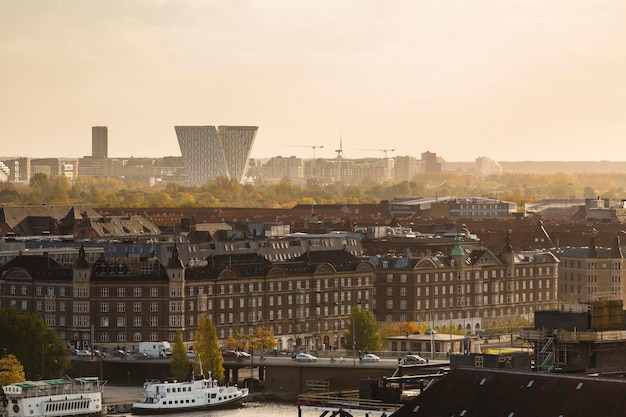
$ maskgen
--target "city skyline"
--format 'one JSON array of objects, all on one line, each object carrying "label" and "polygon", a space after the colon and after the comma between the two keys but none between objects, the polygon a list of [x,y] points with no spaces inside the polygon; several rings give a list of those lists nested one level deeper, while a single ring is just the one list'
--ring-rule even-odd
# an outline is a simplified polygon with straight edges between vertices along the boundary
[{"label": "city skyline", "polygon": [[78,1],[40,2],[30,0],[4,3],[0,21],[0,90],[2,156],[77,157],[91,155],[91,126],[107,126],[109,157],[148,157],[181,156],[173,126],[207,125],[260,126],[250,158],[281,156],[335,158],[340,147],[347,158],[396,156],[417,156],[428,150],[450,161],[472,161],[483,155],[498,161],[624,161],[626,86],[622,79],[626,71],[626,30],[623,26],[626,10],[619,1],[562,0],[546,3],[480,0],[470,3],[430,0],[420,2],[326,1],[302,4],[279,0],[228,2],[137,0],[120,3]]}]

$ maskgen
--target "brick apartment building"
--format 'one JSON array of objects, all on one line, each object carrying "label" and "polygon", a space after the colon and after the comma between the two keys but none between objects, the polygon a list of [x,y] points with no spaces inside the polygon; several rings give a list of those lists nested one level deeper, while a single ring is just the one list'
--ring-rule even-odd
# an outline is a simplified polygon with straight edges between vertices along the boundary
[{"label": "brick apartment building", "polygon": [[0,307],[15,307],[25,311],[41,314],[49,326],[57,329],[59,335],[70,346],[118,346],[130,349],[142,341],[174,340],[175,332],[182,331],[184,341],[193,341],[200,315],[207,315],[216,326],[218,338],[223,340],[238,333],[249,334],[255,326],[266,326],[276,334],[278,349],[291,350],[297,348],[314,349],[343,347],[343,336],[352,307],[358,304],[364,308],[371,308],[374,268],[369,262],[363,261],[343,250],[308,252],[293,261],[271,262],[258,254],[218,255],[207,258],[206,263],[193,267],[185,267],[178,256],[178,249],[174,244],[170,261],[165,265],[154,256],[143,258],[132,256],[116,258],[101,258],[92,264],[87,261],[84,248],[80,247],[78,259],[72,267],[62,266],[48,255],[18,256],[2,267],[0,282]]},{"label": "brick apartment building", "polygon": [[460,238],[456,238],[456,245],[449,253],[417,258],[401,257],[373,257],[369,260],[376,267],[373,310],[379,322],[410,321],[432,323],[436,326],[453,324],[470,332],[479,331],[490,321],[522,316],[528,317],[537,310],[554,305],[557,300],[558,259],[551,253],[543,251],[514,252],[507,237],[502,250],[497,254],[487,249],[474,246],[464,247]]}]

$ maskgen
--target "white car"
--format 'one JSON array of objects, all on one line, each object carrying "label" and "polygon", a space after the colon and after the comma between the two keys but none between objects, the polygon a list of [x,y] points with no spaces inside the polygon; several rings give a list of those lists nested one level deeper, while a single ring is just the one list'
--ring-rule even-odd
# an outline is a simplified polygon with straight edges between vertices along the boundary
[{"label": "white car", "polygon": [[361,359],[361,361],[366,362],[376,362],[380,361],[380,357],[374,354],[367,353],[366,355],[365,353]]},{"label": "white car", "polygon": [[427,360],[418,355],[413,354],[409,354],[405,356],[404,361],[405,364],[425,364]]},{"label": "white car", "polygon": [[251,354],[247,353],[248,352],[239,351],[239,356],[243,359],[251,359]]},{"label": "white car", "polygon": [[314,356],[306,353],[298,353],[294,358],[295,361],[306,362],[313,362],[317,361],[317,357]]}]

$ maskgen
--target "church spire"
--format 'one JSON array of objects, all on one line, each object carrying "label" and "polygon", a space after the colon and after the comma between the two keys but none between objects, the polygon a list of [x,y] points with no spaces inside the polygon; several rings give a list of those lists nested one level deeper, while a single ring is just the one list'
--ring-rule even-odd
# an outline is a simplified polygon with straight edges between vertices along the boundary
[{"label": "church spire", "polygon": [[179,251],[175,242],[171,258],[170,259],[167,267],[170,269],[184,269],[182,262],[179,257]]},{"label": "church spire", "polygon": [[592,233],[592,235],[590,239],[589,247],[587,253],[587,258],[596,258],[599,256],[598,255],[595,238],[595,233]]}]

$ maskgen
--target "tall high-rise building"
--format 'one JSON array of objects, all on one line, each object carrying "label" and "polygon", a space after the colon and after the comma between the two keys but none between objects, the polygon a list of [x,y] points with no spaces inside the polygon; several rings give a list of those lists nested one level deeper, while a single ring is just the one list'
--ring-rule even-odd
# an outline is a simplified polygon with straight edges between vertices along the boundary
[{"label": "tall high-rise building", "polygon": [[95,158],[104,159],[108,158],[108,130],[107,126],[92,126],[92,157]]},{"label": "tall high-rise building", "polygon": [[189,186],[200,186],[211,180],[221,176],[241,181],[245,173],[258,127],[254,126],[175,126],[175,128],[185,167],[187,171]]}]

